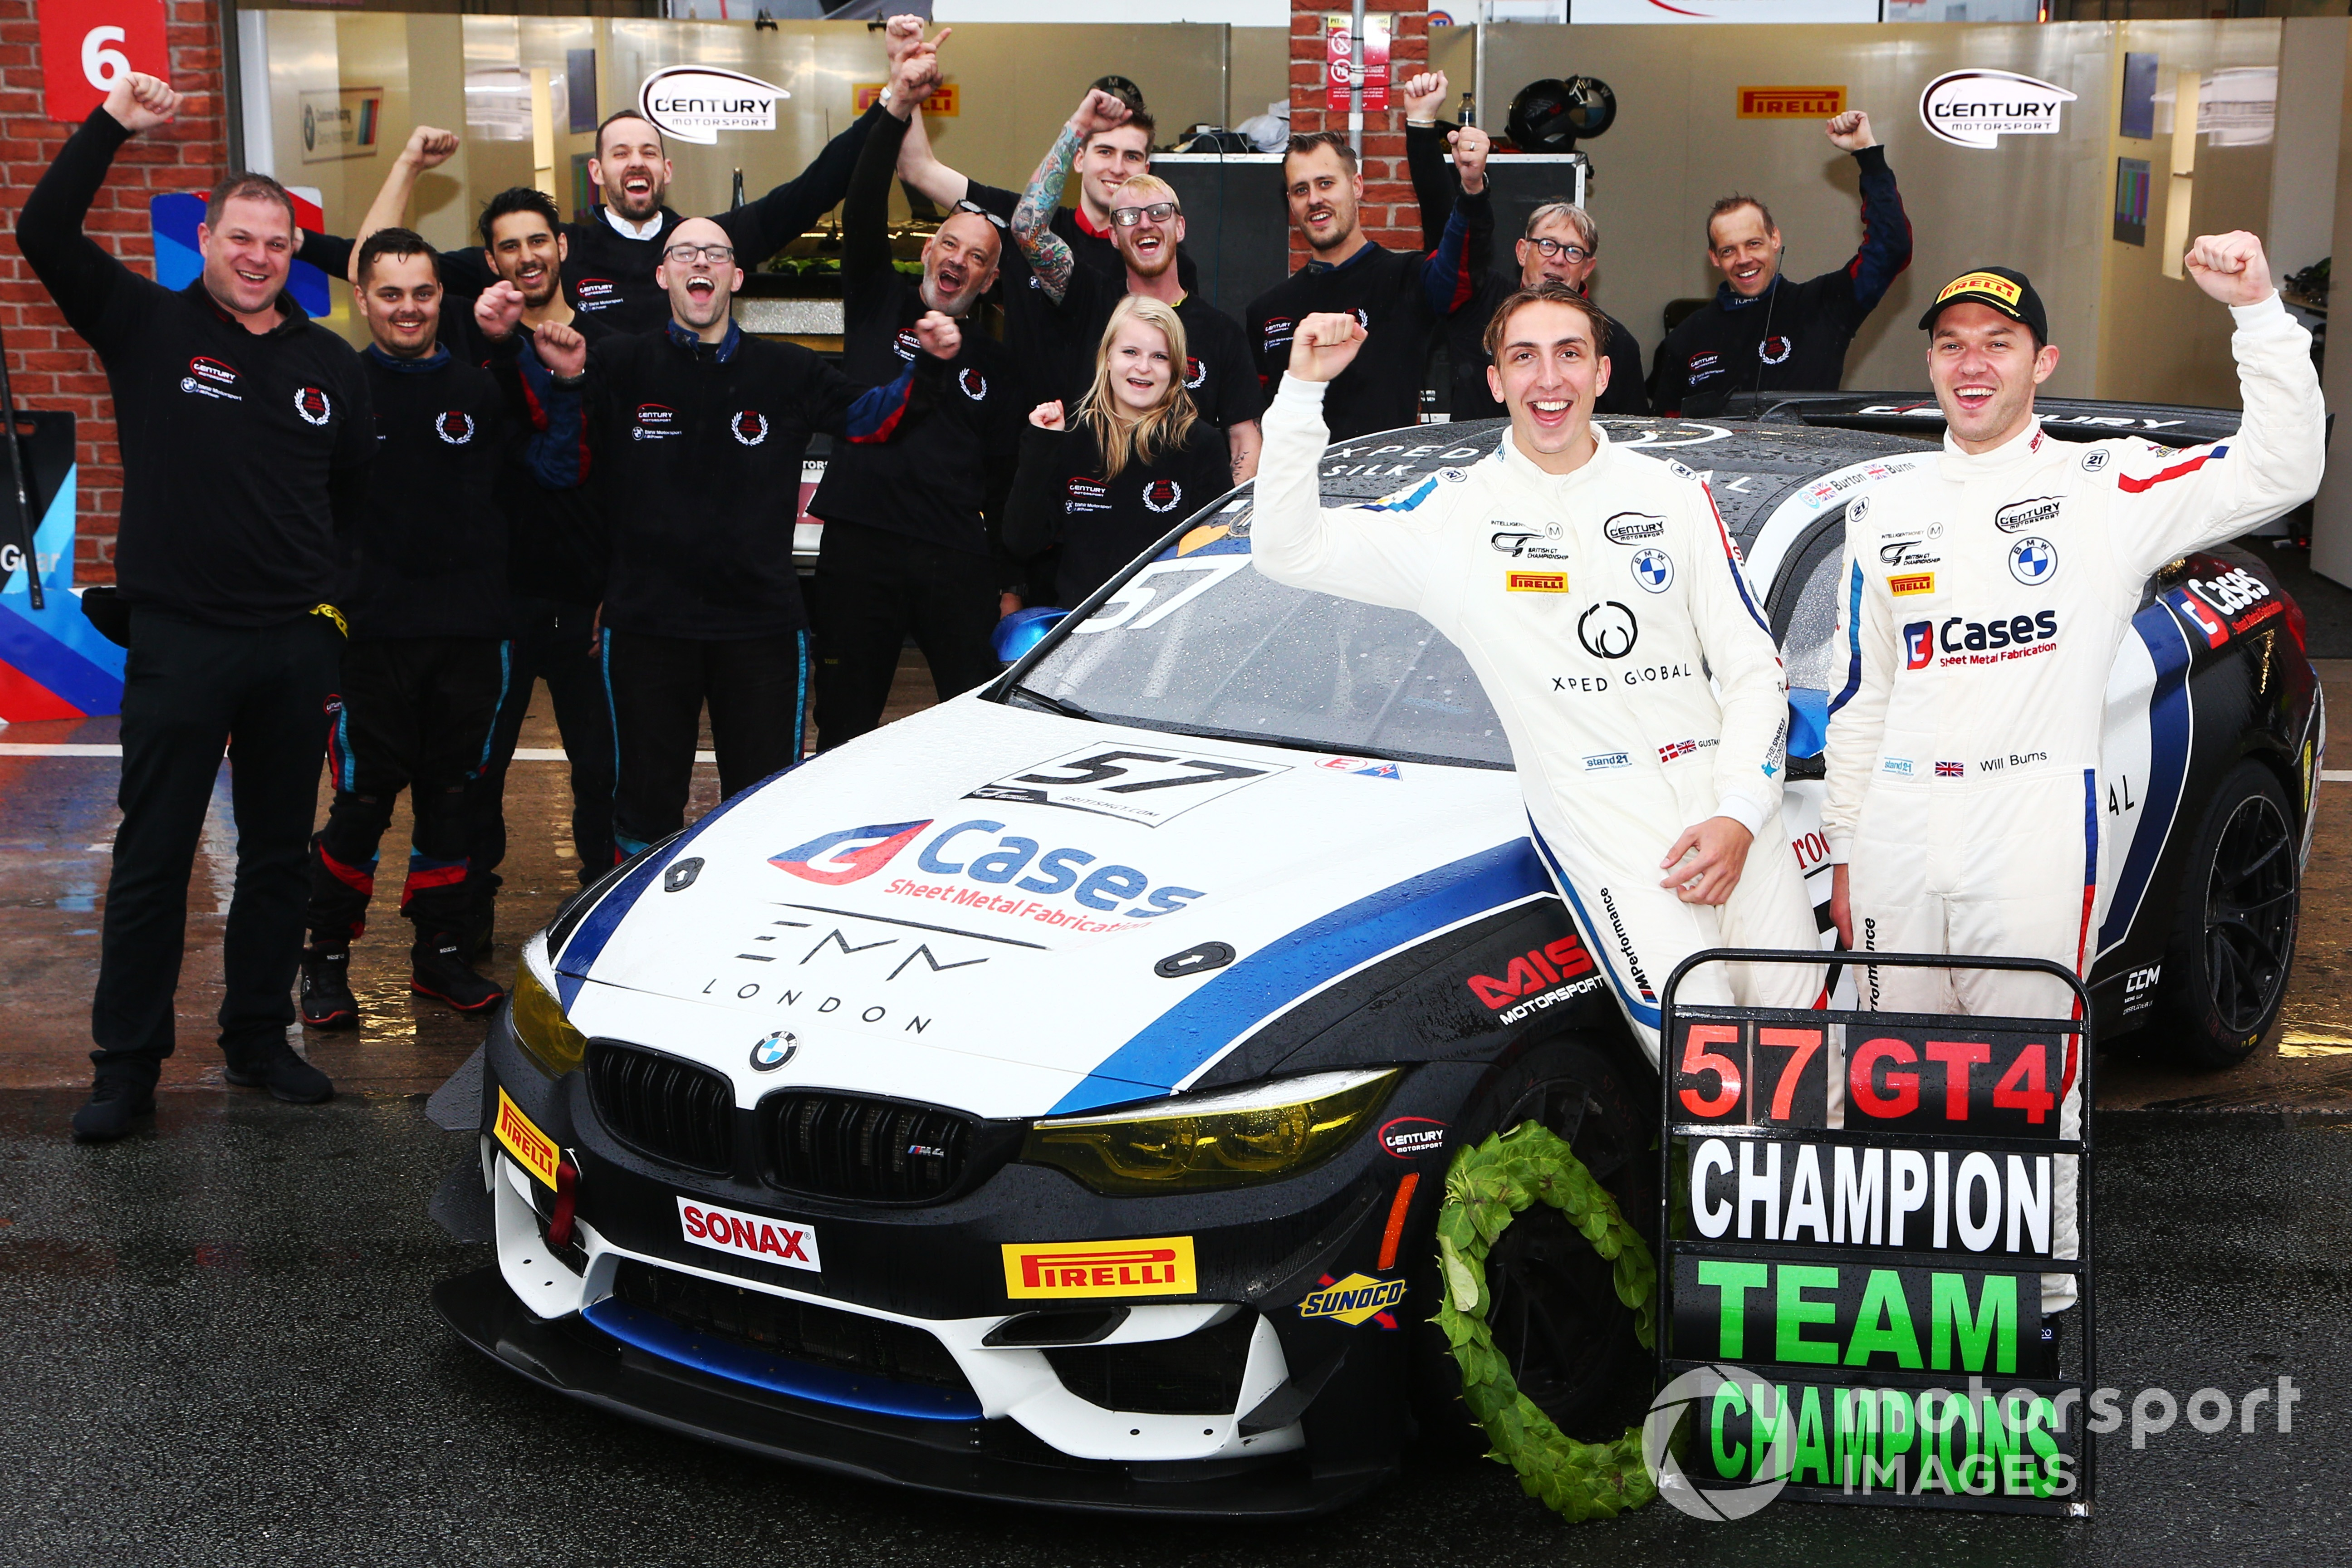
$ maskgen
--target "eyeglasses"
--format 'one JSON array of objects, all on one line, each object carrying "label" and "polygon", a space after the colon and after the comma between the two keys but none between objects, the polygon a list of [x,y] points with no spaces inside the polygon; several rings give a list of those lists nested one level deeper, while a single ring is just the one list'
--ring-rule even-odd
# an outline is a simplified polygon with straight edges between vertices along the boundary
[{"label": "eyeglasses", "polygon": [[954,211],[980,216],[999,231],[1008,231],[1008,225],[1003,217],[977,203],[967,198],[954,204]]},{"label": "eyeglasses", "polygon": [[1576,244],[1546,237],[1528,240],[1545,259],[1560,258],[1573,264],[1580,264],[1593,258],[1594,252]]},{"label": "eyeglasses", "polygon": [[729,244],[678,244],[667,247],[663,254],[668,262],[681,266],[692,265],[698,258],[719,266],[732,264],[736,250]]},{"label": "eyeglasses", "polygon": [[1121,227],[1133,228],[1147,217],[1154,223],[1166,223],[1181,210],[1175,202],[1159,202],[1141,207],[1124,207],[1112,209],[1110,216],[1114,224]]}]

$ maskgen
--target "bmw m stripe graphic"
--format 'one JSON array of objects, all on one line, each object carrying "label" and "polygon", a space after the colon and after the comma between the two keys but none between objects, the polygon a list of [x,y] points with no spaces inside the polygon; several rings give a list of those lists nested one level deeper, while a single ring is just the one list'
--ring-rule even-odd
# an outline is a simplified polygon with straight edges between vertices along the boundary
[{"label": "bmw m stripe graphic", "polygon": [[2139,612],[2130,626],[2147,648],[2157,674],[2147,709],[2150,732],[2150,772],[2144,807],[2123,864],[2116,876],[2107,915],[2097,934],[2098,950],[2102,954],[2122,942],[2128,931],[2173,825],[2181,798],[2193,731],[2193,714],[2188,687],[2191,651],[2183,630],[2159,603]]},{"label": "bmw m stripe graphic", "polygon": [[2118,488],[2126,493],[2144,493],[2158,484],[2191,474],[2200,469],[2209,461],[2226,458],[2229,448],[2227,445],[2221,445],[2193,458],[2163,469],[2147,478],[2121,477],[2117,479]]},{"label": "bmw m stripe graphic", "polygon": [[1521,838],[1440,867],[1357,900],[1276,940],[1224,970],[1103,1060],[1048,1112],[1064,1115],[1173,1090],[1265,1021],[1360,965],[1494,909],[1550,890],[1549,881],[1528,842]]},{"label": "bmw m stripe graphic", "polygon": [[1861,604],[1865,580],[1861,563],[1857,561],[1853,564],[1846,616],[1849,664],[1846,682],[1829,705],[1829,712],[1834,716],[1857,692],[1862,676],[1862,657],[1860,644]]}]

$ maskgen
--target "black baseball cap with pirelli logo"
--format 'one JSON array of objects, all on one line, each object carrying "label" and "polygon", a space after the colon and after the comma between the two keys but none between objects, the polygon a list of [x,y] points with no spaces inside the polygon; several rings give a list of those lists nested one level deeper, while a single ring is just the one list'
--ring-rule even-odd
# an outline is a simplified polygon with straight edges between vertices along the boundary
[{"label": "black baseball cap with pirelli logo", "polygon": [[1932,331],[1942,311],[1950,305],[1964,302],[1978,302],[2032,328],[2039,343],[2049,342],[2046,311],[2037,293],[2025,275],[2011,268],[1996,267],[1973,269],[1955,279],[1941,289],[1919,321],[1920,330]]}]

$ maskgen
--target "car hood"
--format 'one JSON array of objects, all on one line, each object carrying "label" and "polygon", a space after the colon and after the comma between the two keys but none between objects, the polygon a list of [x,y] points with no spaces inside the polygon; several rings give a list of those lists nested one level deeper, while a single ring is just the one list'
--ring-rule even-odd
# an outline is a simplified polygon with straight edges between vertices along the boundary
[{"label": "car hood", "polygon": [[1227,1051],[1317,989],[1438,931],[1550,890],[1527,841],[1515,775],[1507,771],[1359,759],[1068,719],[964,697],[902,721],[737,797],[631,872],[569,930],[553,959],[562,999],[583,1031],[685,1056],[729,1074],[745,1105],[785,1085],[898,1097],[995,1117],[1033,1116],[1155,1098],[1182,1089]]}]

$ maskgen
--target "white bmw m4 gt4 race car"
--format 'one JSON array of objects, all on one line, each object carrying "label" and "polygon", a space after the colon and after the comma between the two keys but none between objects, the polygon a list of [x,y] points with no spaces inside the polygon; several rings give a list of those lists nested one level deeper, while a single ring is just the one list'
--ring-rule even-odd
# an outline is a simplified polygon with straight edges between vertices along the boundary
[{"label": "white bmw m4 gt4 race car", "polygon": [[[1001,679],[766,781],[582,892],[531,942],[484,1057],[479,1157],[494,1215],[497,1264],[439,1287],[438,1310],[486,1355],[551,1391],[682,1434],[826,1470],[963,1495],[1101,1510],[1267,1517],[1330,1510],[1393,1474],[1412,1441],[1475,1442],[1436,1331],[1433,1226],[1454,1152],[1532,1117],[1563,1137],[1638,1225],[1657,1214],[1654,1074],[1530,846],[1505,738],[1457,650],[1415,617],[1274,584],[1252,570],[1247,488],[1199,512],[1024,655]],[[2297,612],[2252,557],[2191,557],[2152,581],[2109,688],[2106,849],[2094,988],[2105,1038],[2147,1026],[2212,1066],[2251,1048],[2283,998],[2323,721]],[[1934,448],[1833,405],[1819,424],[1612,421],[1613,433],[1706,470],[1785,649],[1795,696],[1789,837],[1808,872],[1820,872],[1817,777],[1845,505]],[[1649,1373],[1604,1266],[1556,1212],[1538,1205],[1506,1230],[1489,1258],[1490,1325],[1521,1389],[1574,1434],[1611,1436]],[[1492,450],[1500,425],[1416,429],[1335,446],[1324,467],[1327,498],[1371,500]]]}]

